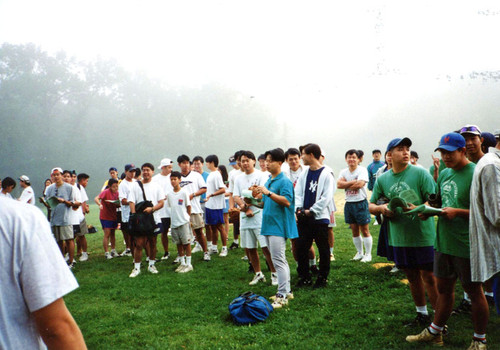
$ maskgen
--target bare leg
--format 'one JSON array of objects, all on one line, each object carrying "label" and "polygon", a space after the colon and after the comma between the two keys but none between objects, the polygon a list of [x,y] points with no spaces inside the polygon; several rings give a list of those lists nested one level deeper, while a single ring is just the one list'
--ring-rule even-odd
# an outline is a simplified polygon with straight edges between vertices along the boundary
[{"label": "bare leg", "polygon": [[255,273],[261,272],[260,261],[257,250],[256,248],[248,249],[250,248],[245,248],[247,255],[251,263]]},{"label": "bare leg", "polygon": [[265,258],[269,266],[272,273],[275,273],[276,271],[276,270],[272,261],[271,255],[269,250],[267,247],[263,247],[261,248]]}]

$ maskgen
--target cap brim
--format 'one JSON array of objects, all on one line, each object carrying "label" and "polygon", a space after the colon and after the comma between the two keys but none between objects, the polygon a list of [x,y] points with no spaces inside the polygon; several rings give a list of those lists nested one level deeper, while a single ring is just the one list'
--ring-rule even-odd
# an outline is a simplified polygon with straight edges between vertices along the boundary
[{"label": "cap brim", "polygon": [[441,150],[445,150],[451,152],[453,152],[458,149],[462,147],[458,147],[446,145],[443,145],[438,147],[435,150],[435,152]]}]

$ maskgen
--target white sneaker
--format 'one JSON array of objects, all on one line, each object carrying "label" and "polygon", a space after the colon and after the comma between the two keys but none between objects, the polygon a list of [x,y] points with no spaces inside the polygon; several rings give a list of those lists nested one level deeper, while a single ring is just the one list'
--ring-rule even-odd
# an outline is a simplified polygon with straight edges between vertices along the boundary
[{"label": "white sneaker", "polygon": [[260,273],[256,274],[252,280],[249,284],[250,285],[255,285],[259,283],[260,282],[266,282],[266,278],[265,278],[264,274]]},{"label": "white sneaker", "polygon": [[396,266],[395,266],[388,272],[392,273],[396,273],[400,271],[398,267]]},{"label": "white sneaker", "polygon": [[211,255],[214,254],[218,254],[218,250],[217,246],[213,245],[215,246],[210,247],[210,249],[208,250]]},{"label": "white sneaker", "polygon": [[130,278],[134,278],[138,276],[140,274],[140,270],[136,268],[134,268],[129,276]]},{"label": "white sneaker", "polygon": [[148,272],[149,272],[153,274],[158,274],[158,271],[154,265],[150,265],[149,267],[148,265]]},{"label": "white sneaker", "polygon": [[206,253],[205,251],[203,259],[205,261],[210,261],[211,259],[210,255],[207,251]]},{"label": "white sneaker", "polygon": [[192,253],[196,253],[202,251],[202,249],[201,245],[197,242],[196,241],[195,246],[192,250]]},{"label": "white sneaker", "polygon": [[130,249],[126,249],[125,251],[121,253],[122,258],[124,256],[132,256],[132,253]]},{"label": "white sneaker", "polygon": [[106,252],[105,253],[105,258],[108,260],[113,258],[111,254],[112,253]]},{"label": "white sneaker", "polygon": [[335,261],[335,257],[334,254],[330,254],[330,261]]},{"label": "white sneaker", "polygon": [[185,268],[186,268],[187,265],[186,265],[180,264],[182,265],[179,265],[175,271],[175,272],[179,273],[180,272]]},{"label": "white sneaker", "polygon": [[112,250],[111,253],[111,255],[113,258],[121,256],[115,251],[117,250]]},{"label": "white sneaker", "polygon": [[228,253],[228,252],[227,248],[223,249],[225,248],[222,248],[221,253],[218,255],[221,257],[226,257]]},{"label": "white sneaker", "polygon": [[170,253],[169,252],[165,252],[161,259],[162,260],[168,260],[170,256]]},{"label": "white sneaker", "polygon": [[241,260],[248,261],[248,257],[246,255],[242,257]]},{"label": "white sneaker", "polygon": [[[288,292],[286,297],[289,301],[290,300],[294,299],[294,296],[292,292],[289,293]],[[276,295],[274,295],[268,298],[272,301],[274,301],[276,299]]]},{"label": "white sneaker", "polygon": [[362,259],[365,256],[361,253],[357,252],[356,254],[351,260],[357,261]]},{"label": "white sneaker", "polygon": [[173,264],[180,263],[181,263],[181,258],[182,257],[178,256],[174,259]]},{"label": "white sneaker", "polygon": [[361,262],[365,263],[373,261],[372,260],[372,255],[370,254],[365,254],[361,260]]},{"label": "white sneaker", "polygon": [[186,273],[192,271],[193,271],[193,267],[190,263],[190,265],[185,265],[184,269],[183,269],[180,271],[178,272],[182,273]]},{"label": "white sneaker", "polygon": [[272,304],[273,308],[276,309],[282,308],[284,306],[288,304],[288,299],[280,294],[278,294],[275,298]]},{"label": "white sneaker", "polygon": [[270,283],[274,286],[277,286],[278,284],[278,278],[277,273],[271,273],[271,279],[272,283]]},{"label": "white sneaker", "polygon": [[80,262],[85,261],[89,260],[88,259],[88,253],[86,252],[82,252],[82,254],[79,259]]}]

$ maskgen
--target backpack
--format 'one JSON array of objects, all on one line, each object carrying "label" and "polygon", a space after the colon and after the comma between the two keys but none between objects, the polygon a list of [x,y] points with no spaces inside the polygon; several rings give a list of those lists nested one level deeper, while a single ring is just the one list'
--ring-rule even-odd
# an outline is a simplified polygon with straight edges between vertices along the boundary
[{"label": "backpack", "polygon": [[153,207],[153,203],[147,200],[145,194],[144,188],[142,182],[138,180],[138,184],[142,191],[143,197],[143,201],[139,202],[135,206],[136,213],[130,215],[129,222],[129,226],[131,235],[136,236],[141,236],[152,235],[156,229],[156,225],[153,214],[144,213],[144,209],[149,207]]},{"label": "backpack", "polygon": [[250,291],[240,295],[229,304],[229,311],[235,323],[245,325],[255,323],[259,321],[263,321],[268,318],[273,309],[272,305],[263,297],[255,294]]}]

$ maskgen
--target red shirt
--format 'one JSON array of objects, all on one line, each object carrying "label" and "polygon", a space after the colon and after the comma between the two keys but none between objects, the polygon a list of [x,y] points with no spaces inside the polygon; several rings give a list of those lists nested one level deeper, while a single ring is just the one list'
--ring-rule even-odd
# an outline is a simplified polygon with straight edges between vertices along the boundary
[{"label": "red shirt", "polygon": [[105,201],[110,200],[114,201],[119,199],[118,192],[113,193],[109,188],[100,193],[99,198],[101,199],[101,203],[103,207],[100,211],[100,219],[104,220],[117,221],[117,208],[115,204]]}]

